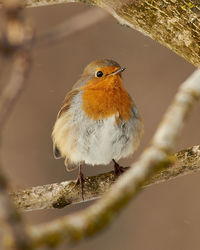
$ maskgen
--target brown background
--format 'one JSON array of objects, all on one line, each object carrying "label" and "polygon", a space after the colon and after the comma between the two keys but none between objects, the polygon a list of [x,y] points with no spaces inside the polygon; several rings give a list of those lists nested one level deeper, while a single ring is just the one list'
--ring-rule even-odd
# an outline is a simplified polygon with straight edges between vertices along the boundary
[{"label": "brown background", "polygon": [[[62,160],[55,161],[52,155],[51,131],[58,110],[65,95],[79,77],[86,64],[95,59],[104,58],[112,58],[127,68],[124,77],[125,86],[134,98],[141,112],[145,126],[145,131],[140,147],[133,157],[135,159],[148,143],[154,132],[163,114],[181,82],[193,71],[194,67],[176,55],[140,33],[128,28],[120,26],[112,16],[97,24],[52,46],[47,46],[33,51],[34,65],[25,90],[21,96],[10,118],[4,133],[3,144],[3,160],[4,166],[13,182],[14,188],[27,187],[62,181],[76,177],[77,172],[67,173]],[[199,195],[200,181],[200,174],[186,176],[163,184],[153,186],[145,190],[134,200],[128,206],[114,222],[111,226],[93,238],[85,241],[78,245],[67,247],[63,245],[60,249],[78,250],[82,249],[127,250],[135,249],[140,250],[195,250],[200,249],[199,229],[200,225],[200,199]],[[89,8],[78,4],[67,4],[56,6],[28,9],[27,13],[36,27],[37,31],[42,31],[64,21],[74,15]],[[176,146],[176,150],[199,144],[200,138],[199,128],[200,118],[199,114],[200,104],[197,104],[194,109],[187,124],[183,130]],[[92,204],[87,203],[59,210],[49,210],[25,213],[28,222],[35,224],[53,219]],[[101,167],[87,167],[83,173],[90,175],[109,170],[111,166]],[[122,161],[122,165],[129,164],[132,160]]]}]

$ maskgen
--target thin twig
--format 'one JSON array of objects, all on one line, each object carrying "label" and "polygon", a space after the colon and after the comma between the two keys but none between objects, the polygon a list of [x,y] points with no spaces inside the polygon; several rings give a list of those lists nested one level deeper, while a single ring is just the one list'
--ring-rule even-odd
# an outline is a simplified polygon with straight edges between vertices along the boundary
[{"label": "thin twig", "polygon": [[98,8],[92,8],[71,18],[63,23],[57,26],[46,31],[40,34],[36,35],[35,42],[35,46],[42,46],[51,44],[62,40],[63,41],[68,37],[74,35],[87,28],[94,25],[109,16],[106,12]]},{"label": "thin twig", "polygon": [[9,187],[8,181],[1,165],[0,166],[0,205],[1,203],[0,210],[0,217],[1,227],[3,226],[4,231],[3,232],[3,243],[5,248],[8,249],[13,250],[11,249],[20,250],[26,250],[30,249],[30,241],[26,231],[25,232],[25,227],[24,222],[19,212],[8,195],[8,191]]},{"label": "thin twig", "polygon": [[[24,24],[23,16],[21,16],[22,7],[19,0],[3,0],[4,25],[0,33],[0,52],[6,57],[13,60],[13,68],[11,72],[11,77],[9,82],[8,82],[0,93],[0,134],[2,138],[2,130],[21,91],[24,85],[30,64],[29,52],[23,48],[24,42],[32,38],[27,30],[28,26]],[[27,232],[26,232],[23,219],[8,194],[9,185],[9,181],[5,174],[1,165],[0,166],[0,220],[3,224],[4,232],[4,245],[6,249],[27,250],[31,248],[30,241]]]},{"label": "thin twig", "polygon": [[[9,248],[13,249],[14,248],[19,250],[26,249],[30,249],[30,242],[27,234],[24,228],[24,223],[22,218],[12,201],[10,199],[8,193],[9,186],[9,182],[3,170],[2,166],[0,166],[0,205],[1,203],[0,210],[0,221],[5,221],[3,222],[7,224],[5,228],[9,228],[9,232],[12,234],[5,233],[4,238],[4,244]],[[0,131],[2,130],[3,126],[8,118],[13,107],[24,85],[27,73],[29,69],[29,62],[28,55],[22,52],[20,52],[14,59],[14,65],[10,81],[8,83],[5,88],[0,94]]]},{"label": "thin twig", "polygon": [[146,183],[152,176],[154,174],[172,162],[170,154],[174,145],[174,141],[183,126],[187,116],[191,110],[194,103],[200,95],[200,70],[196,70],[181,86],[172,104],[167,112],[154,137],[151,146],[144,151],[136,163],[132,164],[131,168],[122,175],[117,182],[113,184],[107,193],[103,197],[88,208],[78,213],[60,218],[44,224],[29,228],[29,234],[34,246],[58,244],[65,240],[66,242],[75,241],[79,241],[84,238],[93,235],[108,225],[125,206],[129,201],[137,195],[144,183]]},{"label": "thin twig", "polygon": [[[14,191],[10,195],[17,207],[24,211],[30,211],[42,209],[57,208],[62,208],[67,206],[100,198],[110,187],[114,182],[114,175],[113,170],[109,172],[100,174],[97,176],[93,176],[85,178],[84,187],[84,200],[82,199],[79,186],[75,186],[76,180],[63,182],[28,188],[23,190]],[[200,171],[200,146],[192,146],[194,147],[184,150],[183,150],[174,155],[173,163],[169,165],[166,169],[162,169],[161,172],[155,174],[145,183],[143,187],[146,187],[155,184],[167,181],[175,178],[181,176]]]},{"label": "thin twig", "polygon": [[12,74],[10,80],[0,94],[0,114],[1,112],[0,119],[0,131],[2,130],[3,126],[6,122],[16,101],[20,95],[24,87],[25,80],[27,76],[29,70],[30,64],[30,60],[27,54],[26,53],[21,51],[21,52],[14,57],[14,66]]}]

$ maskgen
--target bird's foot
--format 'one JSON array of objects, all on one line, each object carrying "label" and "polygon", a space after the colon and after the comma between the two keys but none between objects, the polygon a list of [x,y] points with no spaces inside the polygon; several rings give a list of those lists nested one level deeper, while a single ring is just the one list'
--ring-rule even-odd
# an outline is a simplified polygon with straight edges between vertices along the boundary
[{"label": "bird's foot", "polygon": [[79,168],[79,171],[77,179],[74,187],[78,186],[79,184],[80,186],[82,200],[84,200],[84,193],[83,189],[84,185],[84,176],[81,170],[81,165]]},{"label": "bird's foot", "polygon": [[114,160],[113,159],[114,165],[114,178],[116,179],[128,169],[126,168],[121,166]]}]

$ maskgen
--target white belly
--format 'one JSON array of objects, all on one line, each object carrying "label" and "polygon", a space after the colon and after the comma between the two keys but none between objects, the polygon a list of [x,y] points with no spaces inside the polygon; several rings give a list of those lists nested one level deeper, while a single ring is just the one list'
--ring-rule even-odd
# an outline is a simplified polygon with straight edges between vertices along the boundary
[{"label": "white belly", "polygon": [[80,129],[80,135],[78,139],[77,151],[76,153],[80,161],[83,161],[87,164],[93,165],[104,164],[109,164],[114,158],[117,162],[121,158],[126,157],[133,153],[134,149],[134,143],[138,144],[138,121],[125,123],[117,124],[116,125],[115,116],[113,116],[105,120],[101,120],[97,122],[92,121],[87,121]]},{"label": "white belly", "polygon": [[54,140],[59,149],[62,149],[61,153],[63,157],[66,157],[66,165],[68,165],[68,169],[73,169],[81,163],[92,165],[109,164],[113,159],[117,161],[121,158],[127,157],[134,152],[139,143],[143,128],[142,123],[140,119],[136,108],[132,108],[132,118],[129,122],[121,121],[116,123],[115,115],[106,119],[96,121],[89,118],[81,111],[81,103],[76,103],[76,105],[72,106],[67,114],[60,117],[53,129],[58,131]]}]

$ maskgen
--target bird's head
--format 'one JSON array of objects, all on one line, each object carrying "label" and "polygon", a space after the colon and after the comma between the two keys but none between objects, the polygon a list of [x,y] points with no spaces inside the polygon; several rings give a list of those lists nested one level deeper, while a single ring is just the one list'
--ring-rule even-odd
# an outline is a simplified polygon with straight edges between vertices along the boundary
[{"label": "bird's head", "polygon": [[116,85],[119,80],[121,83],[121,74],[125,69],[126,68],[122,67],[116,62],[112,60],[108,59],[102,59],[104,60],[100,60],[94,61],[87,65],[84,70],[82,76],[83,79],[87,79],[84,83],[88,86],[96,86],[100,84],[105,84],[107,85],[115,83]]}]

